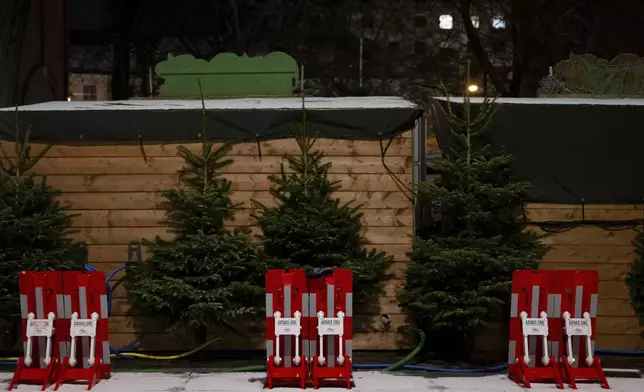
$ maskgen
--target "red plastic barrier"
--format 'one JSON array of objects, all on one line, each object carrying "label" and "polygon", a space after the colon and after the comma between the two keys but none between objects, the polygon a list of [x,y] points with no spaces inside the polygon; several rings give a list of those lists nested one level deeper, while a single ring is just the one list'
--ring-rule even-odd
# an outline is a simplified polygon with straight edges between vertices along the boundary
[{"label": "red plastic barrier", "polygon": [[523,270],[514,272],[512,283],[509,350],[509,377],[516,382],[530,388],[532,382],[554,382],[558,388],[564,388],[559,368],[553,348],[553,343],[559,342],[559,334],[554,316],[557,312],[557,293],[554,271],[537,271]]},{"label": "red plastic barrier", "polygon": [[42,383],[43,392],[53,380],[59,359],[59,350],[64,347],[58,332],[60,328],[60,320],[56,317],[64,311],[62,296],[62,274],[58,272],[22,272],[19,276],[19,282],[24,356],[19,358],[17,368],[11,381],[8,390],[12,390],[16,384],[26,381]]},{"label": "red plastic barrier", "polygon": [[62,361],[60,371],[57,376],[55,391],[63,382],[85,380],[89,382],[88,390],[103,377],[109,377],[111,370],[108,331],[108,317],[107,296],[104,272],[63,272],[65,309],[64,325],[62,329],[68,346],[68,355]]},{"label": "red plastic barrier", "polygon": [[562,295],[561,314],[562,346],[559,355],[561,360],[562,372],[564,379],[572,388],[577,389],[576,380],[599,381],[603,388],[610,389],[603,370],[600,359],[594,354],[596,322],[598,299],[598,271],[556,271],[556,283]]},{"label": "red plastic barrier", "polygon": [[307,361],[303,353],[303,334],[308,328],[308,318],[304,317],[306,295],[308,291],[306,274],[304,270],[269,270],[266,274],[266,297],[267,365],[267,388],[271,389],[275,386],[294,386],[304,389],[308,380]]},{"label": "red plastic barrier", "polygon": [[335,269],[331,275],[309,280],[309,296],[311,301],[309,311],[311,315],[310,331],[311,341],[316,343],[311,343],[311,353],[314,354],[312,361],[311,374],[313,385],[316,389],[321,385],[342,383],[347,389],[351,389],[352,369],[351,357],[352,353],[352,326],[353,298],[352,271],[345,269]]}]

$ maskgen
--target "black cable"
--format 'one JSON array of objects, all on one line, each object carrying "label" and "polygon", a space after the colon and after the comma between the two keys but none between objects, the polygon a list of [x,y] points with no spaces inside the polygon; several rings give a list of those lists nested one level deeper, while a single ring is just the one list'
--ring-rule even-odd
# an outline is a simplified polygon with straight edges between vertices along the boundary
[{"label": "black cable", "polygon": [[[409,200],[414,204],[417,194],[408,186],[401,180],[396,175],[388,166],[385,161],[385,157],[386,153],[393,142],[393,138],[389,139],[389,141],[385,147],[383,144],[383,140],[382,133],[379,133],[380,139],[381,161],[388,175],[393,179],[396,186],[403,194]],[[412,196],[407,195],[408,191]]]},{"label": "black cable", "polygon": [[148,159],[145,150],[142,137],[143,136],[139,135],[137,137],[139,141],[139,144],[142,155],[145,163],[148,163]]}]

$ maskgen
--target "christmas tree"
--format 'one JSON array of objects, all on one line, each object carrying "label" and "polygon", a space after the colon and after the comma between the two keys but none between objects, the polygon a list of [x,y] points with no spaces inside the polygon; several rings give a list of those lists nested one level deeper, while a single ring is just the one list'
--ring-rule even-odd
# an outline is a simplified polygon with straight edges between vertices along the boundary
[{"label": "christmas tree", "polygon": [[382,281],[391,258],[382,252],[374,250],[369,251],[364,247],[360,232],[362,214],[360,210],[361,206],[351,202],[343,204],[331,194],[340,189],[337,181],[330,181],[329,174],[331,163],[323,161],[323,153],[314,149],[315,139],[309,137],[306,128],[306,119],[304,118],[295,139],[302,154],[294,156],[285,155],[289,170],[288,173],[282,163],[280,174],[268,176],[272,184],[270,192],[276,201],[276,206],[267,206],[255,201],[256,212],[254,216],[257,220],[263,234],[262,238],[265,253],[274,260],[274,268],[314,268],[337,267],[348,268],[353,271],[354,297],[359,302],[364,302],[380,293]]},{"label": "christmas tree", "polygon": [[35,156],[31,156],[31,148],[29,144],[30,128],[21,133],[21,123],[17,117],[15,131],[17,136],[14,146],[14,153],[10,154],[7,147],[0,145],[0,324],[0,334],[5,345],[12,345],[19,334],[20,309],[18,276],[21,271],[74,270],[82,270],[84,265],[84,248],[67,237],[71,233],[72,216],[68,214],[68,210],[57,201],[58,192],[47,185],[44,179],[36,178],[28,172],[47,152],[48,147]]},{"label": "christmas tree", "polygon": [[640,324],[644,326],[644,233],[639,232],[634,242],[636,249],[636,259],[633,263],[630,271],[625,280],[629,290],[631,303],[639,319]]},{"label": "christmas tree", "polygon": [[419,202],[426,203],[440,214],[440,220],[421,237],[414,238],[404,285],[398,298],[412,320],[432,338],[429,346],[437,355],[467,357],[471,354],[477,331],[488,323],[502,323],[505,319],[505,310],[509,309],[511,279],[514,269],[535,269],[547,250],[540,242],[537,234],[526,230],[521,212],[522,200],[531,184],[518,178],[512,166],[512,156],[502,152],[499,146],[492,146],[485,130],[495,112],[494,100],[486,98],[476,107],[471,104],[468,89],[459,112],[449,102],[446,106],[448,120],[451,127],[451,146],[430,164],[440,175],[436,181],[419,184],[417,190]]},{"label": "christmas tree", "polygon": [[233,162],[226,157],[232,148],[232,144],[224,144],[218,147],[212,142],[207,140],[205,125],[206,107],[202,107],[202,143],[200,153],[195,153],[182,146],[178,148],[178,153],[186,162],[181,177],[186,189],[172,189],[164,191],[167,224],[174,230],[175,238],[168,242],[158,237],[153,241],[145,241],[151,253],[146,262],[132,265],[127,271],[125,282],[133,313],[155,317],[155,325],[180,335],[191,337],[198,343],[202,343],[214,332],[222,332],[218,327],[235,327],[231,324],[239,317],[255,314],[261,310],[264,303],[264,275],[267,267],[260,248],[251,242],[246,234],[237,230],[231,231],[224,227],[225,222],[234,219],[235,211],[239,206],[232,203],[230,198],[231,182],[222,177],[222,171]]}]

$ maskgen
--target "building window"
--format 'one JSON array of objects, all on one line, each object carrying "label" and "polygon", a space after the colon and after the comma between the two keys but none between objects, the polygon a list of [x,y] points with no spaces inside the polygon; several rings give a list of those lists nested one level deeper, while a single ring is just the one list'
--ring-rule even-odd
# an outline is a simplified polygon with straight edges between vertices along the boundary
[{"label": "building window", "polygon": [[425,41],[416,41],[414,45],[414,53],[417,54],[423,55],[426,54],[426,45]]},{"label": "building window", "polygon": [[504,17],[500,16],[495,16],[492,20],[492,27],[495,29],[505,29],[506,27],[506,23]]},{"label": "building window", "polygon": [[478,29],[480,26],[480,17],[476,15],[472,15],[474,16],[471,16],[471,21],[474,28]]},{"label": "building window", "polygon": [[83,100],[88,101],[96,101],[97,99],[97,89],[96,85],[83,85]]},{"label": "building window", "polygon": [[415,27],[419,28],[423,28],[426,27],[427,23],[427,19],[425,16],[419,15],[415,17],[414,21]]},{"label": "building window", "polygon": [[440,15],[439,20],[439,25],[440,29],[448,30],[453,28],[453,20],[452,16],[448,14],[443,14],[445,15]]}]

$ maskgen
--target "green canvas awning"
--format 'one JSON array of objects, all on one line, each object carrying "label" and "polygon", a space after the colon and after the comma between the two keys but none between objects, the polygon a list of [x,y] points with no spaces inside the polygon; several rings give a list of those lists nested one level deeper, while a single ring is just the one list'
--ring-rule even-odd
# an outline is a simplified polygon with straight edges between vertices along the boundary
[{"label": "green canvas awning", "polygon": [[[251,98],[206,100],[208,138],[215,140],[245,141],[288,138],[293,136],[297,123],[302,121],[304,109],[310,135],[321,138],[378,140],[391,138],[412,128],[423,112],[414,103],[398,97],[342,97],[338,98],[300,97],[283,98]],[[126,101],[96,101],[48,102],[18,107],[21,123],[32,125],[31,141],[44,142],[60,144],[82,142],[86,143],[146,141],[187,141],[200,139],[202,100],[130,100]],[[0,138],[14,140],[15,108],[1,108],[0,113]]]},{"label": "green canvas awning", "polygon": [[[490,122],[488,130],[493,141],[514,156],[516,169],[533,183],[527,201],[572,204],[595,203],[617,203],[640,204],[644,198],[644,132],[640,125],[644,116],[644,99],[515,98],[497,99],[498,110]],[[441,148],[450,144],[450,134],[443,107],[446,103],[445,98],[435,98],[431,115],[437,121],[436,133]],[[449,98],[455,110],[462,106],[464,98]],[[483,101],[479,98],[473,98],[471,102],[475,108]]]}]

